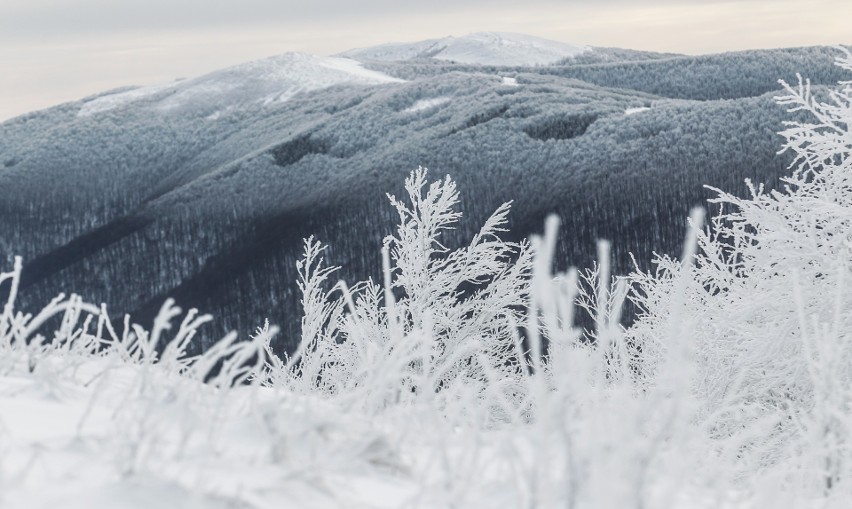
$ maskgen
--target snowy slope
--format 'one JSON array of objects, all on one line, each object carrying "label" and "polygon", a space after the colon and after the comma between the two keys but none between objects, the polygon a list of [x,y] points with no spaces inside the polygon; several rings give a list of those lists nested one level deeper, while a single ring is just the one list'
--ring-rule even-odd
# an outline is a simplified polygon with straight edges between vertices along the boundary
[{"label": "snowy slope", "polygon": [[[0,376],[0,446],[0,507],[11,509],[143,509],[310,508],[360,507],[380,509],[399,507],[416,495],[419,488],[410,476],[392,475],[380,463],[394,457],[395,450],[384,451],[377,447],[396,439],[358,418],[344,416],[319,399],[304,400],[284,392],[255,387],[236,388],[218,394],[214,388],[170,374],[156,366],[143,367],[100,358],[55,357],[43,372],[34,376]],[[73,366],[78,376],[67,376]],[[58,376],[47,382],[48,373]]]},{"label": "snowy slope", "polygon": [[394,43],[343,52],[341,56],[362,60],[399,61],[420,58],[431,58],[468,64],[517,66],[522,65],[547,65],[591,50],[590,47],[559,42],[521,34],[494,32],[481,32],[458,37],[449,37],[410,43]]},{"label": "snowy slope", "polygon": [[152,99],[151,106],[156,110],[182,112],[189,110],[205,109],[214,104],[218,111],[249,103],[269,103],[286,101],[298,93],[326,88],[341,84],[375,85],[403,81],[379,72],[364,69],[359,62],[347,58],[323,57],[299,53],[288,53],[242,64],[220,70],[195,78],[164,85],[143,87],[119,93],[102,96],[85,103],[80,110],[79,115],[86,116],[110,110],[145,99]]}]

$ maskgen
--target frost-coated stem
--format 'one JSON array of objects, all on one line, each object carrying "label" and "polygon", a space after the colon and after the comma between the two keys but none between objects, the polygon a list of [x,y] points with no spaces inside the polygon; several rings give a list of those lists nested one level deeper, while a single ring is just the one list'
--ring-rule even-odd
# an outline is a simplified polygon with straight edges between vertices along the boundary
[{"label": "frost-coated stem", "polygon": [[382,259],[385,305],[389,329],[391,338],[398,340],[402,340],[402,332],[399,327],[399,318],[396,308],[396,301],[393,292],[393,276],[391,266],[389,245],[386,242],[381,251]]},{"label": "frost-coated stem", "polygon": [[11,273],[0,274],[0,284],[7,280],[11,280],[9,294],[6,302],[4,305],[3,313],[0,317],[0,340],[4,337],[11,327],[11,321],[14,311],[14,306],[19,288],[20,277],[22,269],[22,258],[17,255],[14,259],[13,269]]}]

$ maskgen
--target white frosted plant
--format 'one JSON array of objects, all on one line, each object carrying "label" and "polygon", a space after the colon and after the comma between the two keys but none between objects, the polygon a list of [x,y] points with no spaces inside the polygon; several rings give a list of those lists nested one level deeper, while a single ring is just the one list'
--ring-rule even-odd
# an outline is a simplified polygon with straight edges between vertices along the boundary
[{"label": "white frosted plant", "polygon": [[[701,233],[694,266],[685,268],[665,257],[658,258],[656,272],[633,274],[637,290],[631,295],[644,312],[628,334],[643,345],[653,372],[653,360],[669,347],[663,341],[675,299],[683,298],[684,312],[693,325],[699,373],[693,389],[717,439],[724,439],[746,430],[750,438],[744,441],[739,468],[765,471],[767,478],[808,490],[820,487],[830,491],[852,490],[852,391],[852,290],[852,148],[852,82],[841,82],[837,89],[814,95],[809,84],[800,78],[798,86],[783,84],[787,94],[775,99],[793,112],[808,113],[815,123],[789,122],[781,134],[787,139],[784,149],[795,154],[793,175],[782,179],[783,188],[771,191],[748,183],[752,195],[743,199],[721,191],[713,201],[722,208],[707,231]],[[847,50],[837,65],[852,71],[852,56]],[[672,291],[677,280],[686,280],[686,290],[681,296]],[[688,278],[679,274],[688,269]]]},{"label": "white frosted plant", "polygon": [[523,321],[522,308],[527,299],[532,254],[527,244],[506,242],[499,238],[511,206],[507,203],[497,209],[467,246],[452,250],[442,245],[442,235],[462,217],[456,209],[459,196],[454,182],[448,178],[427,185],[427,170],[420,168],[405,181],[410,205],[389,196],[400,217],[396,235],[386,238],[383,250],[384,284],[380,286],[368,280],[349,287],[342,282],[327,292],[321,286],[337,268],[323,266],[322,246],[311,238],[305,242],[305,258],[299,265],[305,315],[302,322],[302,343],[296,354],[284,361],[272,361],[287,368],[294,388],[344,395],[375,409],[414,398],[437,399],[475,395],[474,400],[496,391],[511,400],[519,401],[517,378],[524,365],[517,346],[517,328]]},{"label": "white frosted plant", "polygon": [[[695,352],[689,319],[682,311],[676,297],[668,311],[674,318],[667,329],[660,329],[661,341],[672,347],[654,352],[652,373],[644,365],[647,353],[620,323],[622,304],[628,293],[627,279],[610,276],[609,242],[599,241],[597,265],[581,273],[574,269],[553,276],[550,270],[558,221],[550,217],[543,238],[533,238],[535,256],[528,330],[532,337],[532,351],[544,351],[538,340],[549,343],[546,360],[539,366],[533,355],[534,373],[523,377],[531,395],[532,423],[526,430],[534,447],[532,460],[525,464],[529,487],[539,492],[530,494],[525,506],[618,508],[625,507],[673,507],[686,502],[686,507],[717,507],[726,496],[722,488],[728,480],[718,458],[707,456],[706,434],[689,388],[695,376]],[[691,216],[682,259],[678,264],[685,268],[693,262],[704,211],[696,208]],[[574,315],[582,309],[595,321],[592,330],[581,330],[574,325]],[[686,281],[675,281],[673,292],[684,293]]]}]

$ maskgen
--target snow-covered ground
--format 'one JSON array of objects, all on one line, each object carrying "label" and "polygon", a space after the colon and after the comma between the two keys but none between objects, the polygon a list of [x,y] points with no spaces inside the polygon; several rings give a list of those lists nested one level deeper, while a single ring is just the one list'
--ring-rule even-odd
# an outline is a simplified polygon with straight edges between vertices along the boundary
[{"label": "snow-covered ground", "polygon": [[633,108],[628,108],[624,111],[625,115],[632,115],[648,111],[652,108],[646,107],[631,107]]},{"label": "snow-covered ground", "polygon": [[436,98],[422,99],[417,101],[411,106],[403,111],[410,113],[421,111],[429,109],[448,103],[452,99],[449,97],[434,97]]},{"label": "snow-covered ground", "polygon": [[270,508],[400,507],[417,492],[417,486],[403,470],[385,432],[355,416],[345,415],[318,399],[297,398],[284,392],[250,386],[221,390],[153,366],[128,365],[113,358],[86,359],[57,354],[30,374],[8,373],[0,377],[0,507],[11,509],[225,508],[238,507]]},{"label": "snow-covered ground", "polygon": [[398,61],[419,58],[431,58],[468,64],[474,64],[508,66],[528,66],[552,64],[591,50],[588,46],[571,44],[520,34],[497,32],[480,32],[458,37],[451,37],[408,43],[391,43],[368,48],[353,49],[340,55],[360,60]]},{"label": "snow-covered ground", "polygon": [[230,107],[250,103],[266,104],[286,101],[301,92],[317,90],[343,84],[370,85],[397,83],[403,81],[382,73],[366,69],[358,62],[349,58],[315,56],[301,53],[287,53],[281,55],[242,64],[220,70],[195,78],[162,85],[153,85],[119,93],[101,96],[83,104],[78,114],[82,116],[88,116],[120,107],[147,98],[154,98],[150,107],[159,111],[180,111],[215,108],[217,112],[225,111]]}]

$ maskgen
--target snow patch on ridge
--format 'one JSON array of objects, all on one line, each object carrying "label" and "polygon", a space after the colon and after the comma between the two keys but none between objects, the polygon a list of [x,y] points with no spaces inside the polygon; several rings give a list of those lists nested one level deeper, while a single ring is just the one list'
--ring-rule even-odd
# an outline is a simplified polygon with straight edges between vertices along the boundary
[{"label": "snow patch on ridge", "polygon": [[420,58],[431,58],[468,64],[511,66],[536,65],[549,65],[591,50],[588,46],[570,44],[521,34],[497,32],[481,32],[458,37],[449,37],[409,43],[392,43],[368,48],[356,49],[342,53],[341,56],[365,60],[393,61],[408,60]]},{"label": "snow patch on ridge", "polygon": [[624,113],[626,115],[631,115],[644,112],[649,110],[652,108],[646,107],[633,107],[631,108],[627,108]]},{"label": "snow patch on ridge", "polygon": [[170,88],[174,84],[160,84],[143,87],[140,87],[112,94],[104,95],[83,104],[77,116],[87,116],[102,112],[111,110],[122,106],[128,103],[148,97]]},{"label": "snow patch on ridge", "polygon": [[228,107],[251,103],[269,104],[287,101],[298,93],[322,89],[341,84],[370,85],[396,83],[404,81],[379,72],[368,70],[355,60],[337,57],[323,57],[299,53],[288,53],[242,64],[216,71],[196,78],[168,84],[143,87],[120,93],[103,96],[83,104],[77,115],[84,117],[118,108],[144,99],[151,100],[150,108],[164,112],[194,110],[209,111],[206,115],[215,115],[215,111],[226,111]]},{"label": "snow patch on ridge", "polygon": [[449,102],[452,98],[444,96],[440,97],[418,100],[411,106],[404,111],[407,113],[411,113],[425,110],[433,108]]}]

